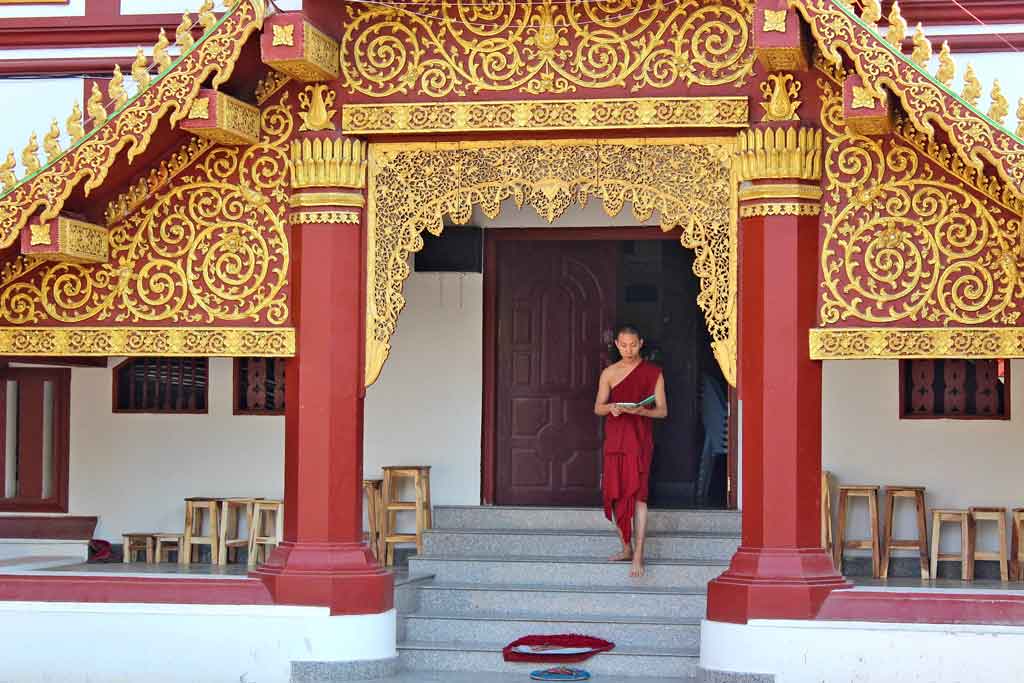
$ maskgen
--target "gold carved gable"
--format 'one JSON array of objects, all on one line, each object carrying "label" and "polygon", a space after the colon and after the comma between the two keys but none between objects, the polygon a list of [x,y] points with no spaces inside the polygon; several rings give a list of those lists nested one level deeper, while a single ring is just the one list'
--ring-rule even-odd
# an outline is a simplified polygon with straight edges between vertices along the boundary
[{"label": "gold carved gable", "polygon": [[623,94],[688,85],[741,87],[754,70],[754,56],[751,35],[754,0],[621,0],[613,2],[546,0],[503,0],[485,3],[474,0],[413,1],[384,0],[371,3],[346,2],[341,41],[341,84],[351,93],[376,98],[402,95],[434,98],[506,91],[538,95],[614,89]]},{"label": "gold carved gable", "polygon": [[600,200],[609,216],[616,216],[628,202],[637,221],[647,221],[657,211],[664,231],[681,228],[680,244],[695,251],[694,271],[702,283],[698,303],[705,315],[714,350],[728,380],[735,385],[735,342],[737,255],[735,197],[731,162],[735,139],[703,138],[702,139],[586,140],[463,143],[371,144],[370,150],[366,383],[375,382],[390,351],[390,340],[405,302],[401,289],[409,273],[409,255],[423,248],[422,231],[440,235],[446,216],[456,223],[468,223],[475,206],[489,217],[497,217],[504,201],[531,206],[549,222],[554,222],[574,204],[584,206],[593,199]]}]

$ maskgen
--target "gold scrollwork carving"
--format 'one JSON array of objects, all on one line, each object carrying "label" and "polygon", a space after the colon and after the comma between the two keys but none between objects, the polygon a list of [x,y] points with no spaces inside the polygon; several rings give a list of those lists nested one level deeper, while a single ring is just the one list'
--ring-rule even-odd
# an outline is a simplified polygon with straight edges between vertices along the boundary
[{"label": "gold scrollwork carving", "polygon": [[271,356],[286,357],[295,355],[295,328],[235,328],[165,327],[75,327],[66,328],[26,327],[0,327],[0,348],[4,353],[22,356],[222,356]]},{"label": "gold scrollwork carving", "polygon": [[747,205],[740,206],[740,216],[744,218],[753,217],[776,216],[790,215],[795,216],[815,216],[820,214],[821,208],[820,204],[808,203],[787,202],[785,203],[778,203]]},{"label": "gold scrollwork carving", "polygon": [[715,351],[727,379],[735,385],[735,337],[737,252],[735,183],[732,174],[734,139],[670,139],[584,140],[410,144],[371,144],[370,196],[368,222],[368,274],[366,383],[374,383],[390,351],[390,340],[405,302],[401,289],[409,273],[408,256],[423,247],[422,231],[440,235],[447,215],[456,223],[468,222],[476,205],[489,217],[496,217],[507,199],[519,206],[530,205],[549,222],[555,221],[573,204],[585,205],[591,198],[599,198],[607,214],[616,216],[629,201],[636,219],[646,222],[657,210],[666,231],[681,227],[681,245],[696,252],[694,271],[702,283],[697,302],[704,313]]},{"label": "gold scrollwork carving", "polygon": [[809,335],[811,358],[817,360],[908,358],[1003,358],[1024,356],[1024,331],[1019,328],[847,328],[811,329]]},{"label": "gold scrollwork carving", "polygon": [[305,211],[301,212],[293,212],[290,216],[290,221],[293,225],[298,224],[351,224],[358,225],[360,222],[360,216],[358,212],[354,211]]},{"label": "gold scrollwork carving", "polygon": [[341,77],[344,88],[373,98],[415,93],[434,98],[483,92],[516,91],[534,94],[574,92],[578,89],[629,88],[635,92],[645,88],[663,89],[682,83],[715,86],[730,84],[740,87],[753,71],[754,59],[750,36],[754,5],[751,0],[718,0],[712,4],[691,0],[672,2],[637,0],[562,2],[554,0],[504,0],[488,3],[453,0],[409,3],[384,0],[378,3],[349,3],[341,43]]}]

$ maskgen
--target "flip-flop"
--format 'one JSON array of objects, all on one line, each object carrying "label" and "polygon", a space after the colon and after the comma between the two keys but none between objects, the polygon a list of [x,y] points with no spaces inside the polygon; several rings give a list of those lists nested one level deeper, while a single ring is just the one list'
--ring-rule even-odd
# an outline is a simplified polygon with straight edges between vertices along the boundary
[{"label": "flip-flop", "polygon": [[531,680],[546,681],[585,681],[590,679],[590,674],[585,670],[566,667],[555,667],[547,669],[535,671],[530,674]]}]

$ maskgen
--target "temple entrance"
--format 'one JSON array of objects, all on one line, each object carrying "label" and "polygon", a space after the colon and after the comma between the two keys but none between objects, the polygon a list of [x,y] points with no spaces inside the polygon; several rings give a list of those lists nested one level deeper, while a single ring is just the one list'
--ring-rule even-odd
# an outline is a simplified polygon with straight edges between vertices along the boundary
[{"label": "temple entrance", "polygon": [[668,419],[658,422],[650,496],[651,505],[668,509],[725,505],[725,443],[727,390],[710,349],[710,338],[696,300],[699,284],[693,273],[693,253],[679,246],[678,237],[655,228],[583,230],[488,230],[485,309],[493,319],[491,340],[485,339],[485,356],[492,355],[495,385],[485,393],[485,415],[491,410],[494,420],[484,419],[484,442],[493,444],[496,505],[594,506],[601,505],[602,421],[592,413],[597,377],[603,368],[617,359],[611,332],[621,321],[638,325],[646,337],[645,357],[663,368],[670,409]]}]

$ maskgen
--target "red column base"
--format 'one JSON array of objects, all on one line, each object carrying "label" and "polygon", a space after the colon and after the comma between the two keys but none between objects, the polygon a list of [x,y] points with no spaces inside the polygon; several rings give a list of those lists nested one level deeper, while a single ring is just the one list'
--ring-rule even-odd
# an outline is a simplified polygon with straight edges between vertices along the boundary
[{"label": "red column base", "polygon": [[261,579],[266,585],[276,604],[328,606],[333,614],[378,614],[393,608],[393,574],[377,566],[366,544],[357,543],[295,543],[286,541],[278,545],[265,563],[252,572],[250,576]]},{"label": "red column base", "polygon": [[829,555],[822,548],[762,548],[740,547],[732,559],[729,570],[709,583],[707,618],[714,621],[744,623],[751,619],[814,619],[830,591],[852,587],[836,570]]}]

